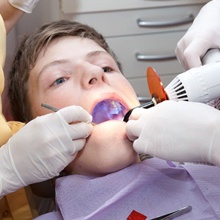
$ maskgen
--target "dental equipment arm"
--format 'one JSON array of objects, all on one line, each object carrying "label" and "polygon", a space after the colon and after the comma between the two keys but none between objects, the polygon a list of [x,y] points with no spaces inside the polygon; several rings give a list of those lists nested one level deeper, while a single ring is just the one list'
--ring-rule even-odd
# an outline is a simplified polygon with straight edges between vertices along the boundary
[{"label": "dental equipment arm", "polygon": [[214,108],[204,104],[181,101],[177,102],[173,101],[165,101],[156,105],[155,107],[147,109],[138,108],[134,110],[131,119],[138,119],[128,121],[126,127],[126,131],[128,138],[132,141],[134,141],[133,146],[136,152],[153,156],[163,159],[181,162],[208,162],[220,166],[220,112]]},{"label": "dental equipment arm", "polygon": [[202,66],[202,58],[206,52],[210,49],[215,48],[220,49],[220,0],[212,0],[205,5],[201,10],[195,19],[192,25],[188,30],[181,40],[177,43],[176,54],[180,62],[185,69],[189,69],[195,67]]},{"label": "dental equipment arm", "polygon": [[[45,181],[59,175],[59,174],[75,157],[78,151],[84,147],[85,141],[92,131],[92,125],[87,122],[91,122],[91,116],[85,110],[78,106],[71,106],[62,109],[57,112],[38,117],[27,124],[11,137],[7,143],[0,148],[0,197],[16,190],[24,186],[34,183]],[[70,124],[73,122],[77,122],[78,123]]]}]

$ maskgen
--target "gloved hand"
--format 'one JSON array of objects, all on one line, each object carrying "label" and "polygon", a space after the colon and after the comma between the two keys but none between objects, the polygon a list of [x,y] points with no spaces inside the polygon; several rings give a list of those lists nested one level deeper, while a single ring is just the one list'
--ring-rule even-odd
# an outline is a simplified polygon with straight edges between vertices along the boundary
[{"label": "gloved hand", "polygon": [[[1,196],[14,191],[24,186],[34,183],[41,182],[56,176],[74,159],[78,151],[84,147],[85,142],[85,138],[89,136],[92,130],[92,125],[90,124],[92,117],[85,110],[78,106],[72,106],[61,109],[58,112],[38,117],[27,124],[13,136],[9,140],[7,143],[0,148],[0,194]],[[75,122],[77,123],[70,124],[70,123]]]},{"label": "gloved hand", "polygon": [[177,44],[176,53],[178,59],[181,63],[184,68],[187,69],[195,67],[201,66],[201,58],[207,53],[208,49],[215,48],[220,48],[220,0],[212,0],[203,7],[195,19],[192,25],[183,37]]},{"label": "gloved hand", "polygon": [[220,111],[207,105],[199,103],[182,101],[177,102],[173,101],[165,101],[149,109],[135,109],[133,114],[131,115],[131,119],[135,119],[127,122],[126,129],[127,135],[130,140],[134,141],[133,146],[136,152],[148,154],[162,159],[181,162],[208,162],[220,166]]},{"label": "gloved hand", "polygon": [[25,12],[26,13],[32,13],[33,10],[37,4],[39,0],[8,0],[9,3],[14,7],[20,10]]}]

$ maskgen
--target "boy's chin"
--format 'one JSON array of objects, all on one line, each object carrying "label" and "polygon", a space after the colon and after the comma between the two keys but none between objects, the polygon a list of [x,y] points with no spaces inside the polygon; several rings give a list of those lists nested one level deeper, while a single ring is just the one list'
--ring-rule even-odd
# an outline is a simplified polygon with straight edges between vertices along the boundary
[{"label": "boy's chin", "polygon": [[94,141],[99,145],[105,144],[106,147],[108,143],[112,145],[113,143],[117,144],[121,144],[119,143],[125,141],[130,141],[127,139],[126,132],[126,123],[122,121],[112,120],[108,120],[110,121],[106,121],[99,124],[94,125],[92,134],[88,141],[88,142],[93,141]]},{"label": "boy's chin", "polygon": [[[100,158],[105,158],[102,164],[105,164],[111,168],[110,164],[114,164],[113,169],[108,172],[115,171],[116,171],[136,162],[137,162],[137,154],[134,150],[133,147],[133,143],[127,138],[126,131],[126,123],[122,121],[112,120],[101,123],[102,124],[96,125],[95,124],[90,140],[86,143],[90,144],[97,149],[99,149],[100,154]],[[106,166],[106,171],[108,170]]]},{"label": "boy's chin", "polygon": [[108,126],[105,128],[109,128],[109,126],[124,125],[125,127],[126,123],[126,122],[118,120],[109,120],[104,122],[103,122],[99,124],[96,124],[96,126],[99,125]]},{"label": "boy's chin", "polygon": [[118,171],[126,167],[139,161],[138,158],[138,154],[134,151],[133,147],[133,143],[127,138],[126,131],[126,123],[122,121],[111,120],[95,125],[94,126],[92,133],[87,139],[86,144],[82,151],[78,154],[74,161],[75,172],[79,174],[101,176],[110,173]]}]

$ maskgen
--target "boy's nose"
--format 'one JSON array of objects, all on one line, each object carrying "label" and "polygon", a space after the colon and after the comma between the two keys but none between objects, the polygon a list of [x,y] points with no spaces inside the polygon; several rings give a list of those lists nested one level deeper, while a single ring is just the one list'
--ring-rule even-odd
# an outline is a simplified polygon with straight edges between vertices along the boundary
[{"label": "boy's nose", "polygon": [[107,79],[103,70],[101,67],[89,64],[86,64],[84,67],[84,69],[82,79],[82,83],[83,87],[87,88],[87,89],[101,84],[103,83],[107,83]]},{"label": "boy's nose", "polygon": [[96,84],[98,80],[97,77],[94,77],[90,79],[88,83],[90,84],[88,85],[95,85]]}]

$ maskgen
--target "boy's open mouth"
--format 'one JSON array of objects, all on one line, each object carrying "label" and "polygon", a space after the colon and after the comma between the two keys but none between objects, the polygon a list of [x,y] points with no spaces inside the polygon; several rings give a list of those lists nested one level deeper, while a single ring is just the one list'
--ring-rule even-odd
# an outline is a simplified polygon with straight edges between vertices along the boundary
[{"label": "boy's open mouth", "polygon": [[114,99],[107,99],[97,103],[92,112],[93,120],[93,122],[97,124],[110,120],[123,120],[126,110],[125,106],[121,103],[118,101]]}]

